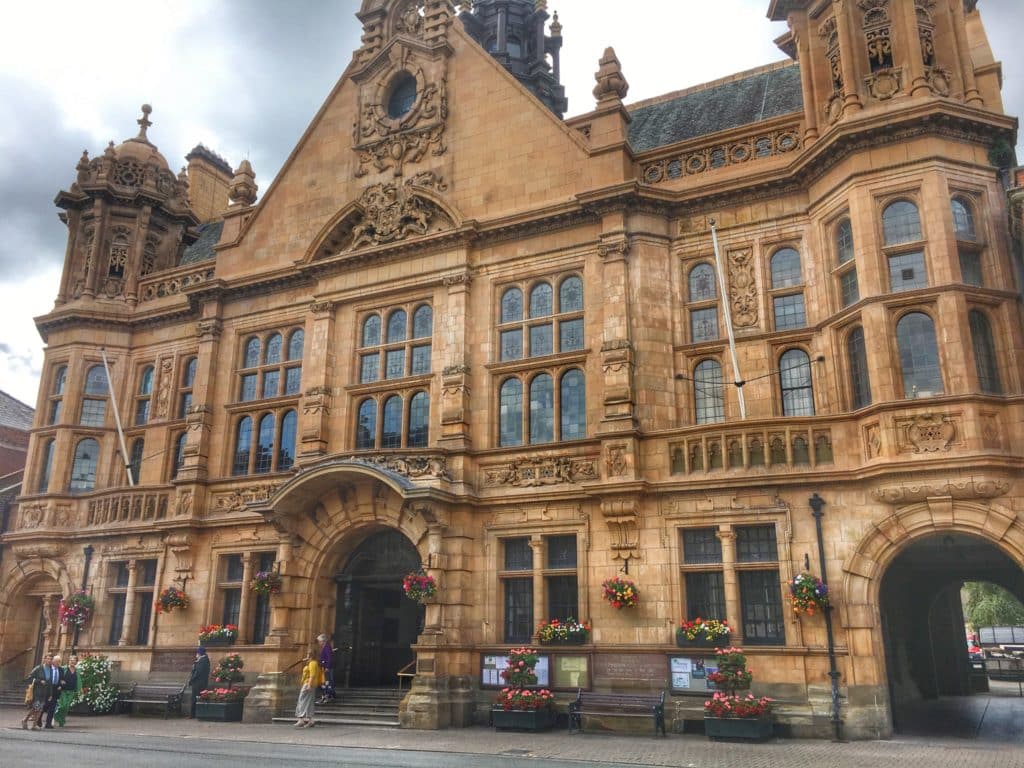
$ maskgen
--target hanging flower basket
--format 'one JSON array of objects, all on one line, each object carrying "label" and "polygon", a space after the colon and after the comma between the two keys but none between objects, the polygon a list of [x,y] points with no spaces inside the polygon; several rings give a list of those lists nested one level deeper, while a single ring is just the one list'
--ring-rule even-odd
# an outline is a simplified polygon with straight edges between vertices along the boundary
[{"label": "hanging flower basket", "polygon": [[168,587],[159,594],[156,607],[158,613],[169,613],[176,609],[186,609],[189,605],[189,599],[184,591],[175,587]]},{"label": "hanging flower basket", "polygon": [[283,585],[283,580],[279,573],[275,571],[258,571],[250,584],[250,589],[258,595],[266,596],[279,593]]},{"label": "hanging flower basket", "polygon": [[203,645],[229,645],[233,643],[237,636],[237,626],[229,624],[225,625],[208,625],[200,627],[198,638],[199,643]]},{"label": "hanging flower basket", "polygon": [[791,605],[795,613],[811,615],[817,612],[823,611],[830,605],[829,596],[829,588],[822,580],[808,573],[799,573],[789,583]]},{"label": "hanging flower basket", "polygon": [[639,592],[634,582],[618,577],[603,581],[602,588],[603,596],[614,608],[619,609],[629,607],[635,607],[639,602]]},{"label": "hanging flower basket", "polygon": [[78,590],[68,597],[61,599],[58,612],[61,624],[65,627],[82,627],[87,623],[95,608],[95,600],[83,590]]},{"label": "hanging flower basket", "polygon": [[434,597],[437,591],[437,582],[435,578],[422,571],[407,574],[404,578],[403,583],[403,589],[406,596],[410,599],[421,604]]}]

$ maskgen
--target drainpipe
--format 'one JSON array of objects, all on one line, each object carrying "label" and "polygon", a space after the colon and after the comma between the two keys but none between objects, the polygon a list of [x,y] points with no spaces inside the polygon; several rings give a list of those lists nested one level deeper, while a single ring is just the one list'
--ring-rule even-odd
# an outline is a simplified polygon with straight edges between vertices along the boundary
[{"label": "drainpipe", "polygon": [[[83,578],[82,576],[81,590],[84,592],[87,586],[90,568],[91,560],[94,550],[91,545],[86,545],[83,550],[84,555]],[[76,623],[72,644],[71,653],[75,655],[80,634],[81,626]]]},{"label": "drainpipe", "polygon": [[[840,699],[839,680],[840,674],[837,668],[832,617],[831,599],[829,604],[824,610],[827,638],[827,645],[830,669],[829,674],[831,682],[831,701],[832,705],[830,719],[834,730],[833,741],[837,742],[842,741],[842,721],[840,715]],[[809,500],[815,522],[819,555],[819,562],[822,582],[829,584],[826,569],[822,524],[824,500],[815,492]]]}]

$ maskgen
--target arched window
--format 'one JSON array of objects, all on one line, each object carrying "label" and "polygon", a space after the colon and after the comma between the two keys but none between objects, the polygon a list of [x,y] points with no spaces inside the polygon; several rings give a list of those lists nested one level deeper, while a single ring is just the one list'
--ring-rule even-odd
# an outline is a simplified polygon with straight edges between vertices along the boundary
[{"label": "arched window", "polygon": [[258,433],[254,469],[255,474],[270,472],[272,466],[275,428],[275,417],[271,414],[266,414],[260,419]]},{"label": "arched window", "polygon": [[958,197],[954,197],[951,201],[951,207],[954,229],[957,239],[973,241],[976,240],[976,232],[972,206],[962,198]]},{"label": "arched window", "polygon": [[499,414],[499,446],[514,446],[522,444],[522,415],[522,384],[518,379],[509,378],[501,386],[500,391]]},{"label": "arched window", "polygon": [[997,361],[996,350],[990,324],[984,313],[978,310],[971,310],[969,314],[969,322],[976,368],[980,387],[982,392],[992,394],[1001,394],[1002,390]]},{"label": "arched window", "polygon": [[534,377],[530,384],[530,412],[529,416],[530,438],[530,443],[539,443],[550,442],[554,440],[554,402],[552,377],[545,372]]},{"label": "arched window", "polygon": [[141,425],[147,423],[150,414],[151,398],[153,385],[154,371],[153,366],[146,366],[142,371],[139,380],[138,392],[136,397],[135,418],[135,425]]},{"label": "arched window", "polygon": [[689,302],[695,302],[715,299],[717,295],[714,268],[708,263],[701,263],[691,269],[688,276]]},{"label": "arched window", "polygon": [[850,384],[852,396],[852,405],[855,410],[871,404],[872,400],[863,327],[857,326],[849,334],[847,338],[847,359],[849,368]]},{"label": "arched window", "polygon": [[574,275],[566,278],[562,281],[559,290],[559,311],[562,313],[579,311],[583,311],[583,285],[580,277]]},{"label": "arched window", "polygon": [[293,410],[286,412],[281,421],[280,436],[280,443],[278,455],[278,471],[284,471],[290,469],[294,464],[297,429],[297,413]]},{"label": "arched window", "polygon": [[414,76],[407,72],[402,71],[392,84],[387,103],[388,116],[393,119],[399,119],[411,110],[416,100],[417,94],[417,82]]},{"label": "arched window", "polygon": [[105,420],[106,404],[106,398],[108,391],[108,384],[106,374],[102,365],[95,365],[88,370],[85,383],[80,423],[86,426],[103,426]]},{"label": "arched window", "polygon": [[846,307],[857,302],[860,298],[857,269],[854,259],[854,243],[852,225],[849,218],[843,218],[836,227],[835,236],[836,258],[840,268],[837,273],[842,306]]},{"label": "arched window", "polygon": [[413,395],[410,401],[408,423],[408,448],[427,448],[429,435],[429,397],[426,392],[420,391]]},{"label": "arched window", "polygon": [[264,364],[276,364],[281,362],[281,358],[283,342],[281,334],[274,332],[268,339],[266,344]]},{"label": "arched window", "polygon": [[49,417],[48,424],[55,424],[59,422],[62,411],[63,397],[65,390],[67,378],[67,365],[61,365],[55,370],[51,392],[49,410]]},{"label": "arched window", "polygon": [[74,455],[69,486],[70,493],[88,492],[95,488],[99,451],[99,443],[94,438],[85,438],[77,444]]},{"label": "arched window", "polygon": [[415,310],[413,318],[413,338],[416,339],[430,337],[432,334],[432,310],[430,306],[426,305],[422,305]]},{"label": "arched window", "polygon": [[911,312],[900,319],[897,325],[897,339],[904,389],[904,397],[909,398],[928,397],[944,393],[934,327],[931,317],[921,312]]},{"label": "arched window", "polygon": [[248,474],[252,445],[252,418],[247,416],[239,421],[236,428],[235,449],[232,465],[232,470],[231,474],[235,476]]},{"label": "arched window", "polygon": [[260,342],[258,338],[253,337],[247,340],[245,347],[244,361],[243,368],[249,368],[259,366],[260,354]]},{"label": "arched window", "polygon": [[41,466],[37,484],[37,493],[48,493],[55,447],[55,439],[50,439],[46,441],[43,449]]},{"label": "arched window", "polygon": [[375,448],[376,432],[376,403],[372,398],[368,398],[359,403],[356,433],[356,450],[362,450]]},{"label": "arched window", "polygon": [[144,454],[144,439],[140,438],[135,440],[132,444],[130,452],[130,458],[128,470],[130,472],[133,484],[137,486],[140,482],[141,470],[141,465]]},{"label": "arched window", "polygon": [[720,422],[724,420],[724,410],[723,379],[721,365],[717,360],[707,359],[697,365],[694,372],[693,386],[696,423],[700,424]]},{"label": "arched window", "polygon": [[381,444],[381,448],[397,448],[401,446],[402,421],[403,402],[401,397],[394,395],[387,398],[384,403],[383,410]]},{"label": "arched window", "polygon": [[529,310],[529,318],[545,317],[552,314],[552,286],[544,281],[535,285],[530,291]]},{"label": "arched window", "polygon": [[[185,463],[185,447],[187,440],[187,433],[181,432],[176,437],[174,443],[174,448],[173,461],[171,471],[171,479],[175,479]],[[247,469],[248,459],[246,455],[246,467]]]},{"label": "arched window", "polygon": [[777,289],[803,284],[800,255],[795,249],[786,247],[780,249],[774,253],[771,259],[771,289]]},{"label": "arched window", "polygon": [[561,379],[560,402],[561,415],[560,424],[560,440],[571,440],[582,439],[586,437],[585,381],[583,372],[578,369],[573,369],[564,373]]},{"label": "arched window", "polygon": [[501,323],[518,321],[522,320],[523,304],[522,291],[517,288],[510,288],[503,293],[501,301]]},{"label": "arched window", "polygon": [[287,358],[290,362],[303,359],[304,329],[296,329],[291,334],[288,344],[288,351]]},{"label": "arched window", "polygon": [[783,416],[806,416],[815,415],[810,363],[808,356],[802,349],[790,349],[781,356],[779,366]]},{"label": "arched window", "polygon": [[182,380],[179,395],[178,418],[184,420],[192,403],[193,390],[197,369],[198,362],[196,357],[192,357],[187,360],[183,369]]},{"label": "arched window", "polygon": [[366,318],[363,323],[362,340],[362,346],[366,347],[379,345],[381,336],[381,320],[379,315],[373,314]]},{"label": "arched window", "polygon": [[884,236],[884,244],[888,246],[920,240],[922,236],[919,213],[916,204],[906,200],[898,200],[888,205],[884,210],[882,215]]},{"label": "arched window", "polygon": [[392,312],[388,317],[387,330],[387,343],[401,342],[406,340],[407,326],[407,316],[404,310],[399,309]]}]

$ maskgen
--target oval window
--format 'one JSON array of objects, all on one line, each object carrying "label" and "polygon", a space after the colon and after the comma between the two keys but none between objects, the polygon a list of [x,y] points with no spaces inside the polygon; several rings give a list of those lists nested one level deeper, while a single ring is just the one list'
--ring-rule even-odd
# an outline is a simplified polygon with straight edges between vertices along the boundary
[{"label": "oval window", "polygon": [[417,94],[416,89],[416,80],[411,74],[404,72],[398,76],[393,84],[387,107],[389,117],[396,120],[409,112],[415,102]]}]

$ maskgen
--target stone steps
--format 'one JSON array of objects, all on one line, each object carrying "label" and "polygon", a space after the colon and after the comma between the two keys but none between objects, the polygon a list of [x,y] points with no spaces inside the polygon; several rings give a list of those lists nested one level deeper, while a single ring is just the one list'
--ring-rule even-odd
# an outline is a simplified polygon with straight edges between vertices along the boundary
[{"label": "stone steps", "polygon": [[[406,692],[394,689],[356,688],[354,689],[337,689],[337,698],[329,703],[315,705],[315,720],[318,725],[355,725],[385,727],[399,727],[398,713],[400,702]],[[280,724],[294,724],[295,717],[275,717],[272,722]]]}]

